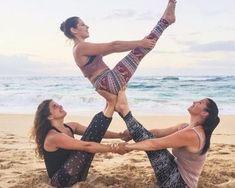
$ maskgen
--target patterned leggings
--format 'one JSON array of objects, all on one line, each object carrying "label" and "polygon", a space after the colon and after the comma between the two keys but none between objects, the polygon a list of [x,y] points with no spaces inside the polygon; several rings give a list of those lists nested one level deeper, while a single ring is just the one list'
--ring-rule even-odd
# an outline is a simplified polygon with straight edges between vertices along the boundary
[{"label": "patterned leggings", "polygon": [[[156,176],[158,185],[162,188],[183,188],[187,187],[178,170],[177,165],[174,160],[175,157],[166,149],[161,149],[163,150],[153,151],[148,151],[146,152],[149,159],[152,167]],[[135,142],[137,142],[142,141],[147,139],[156,138],[152,133],[147,130],[132,116],[131,112],[130,112],[123,118],[132,137]]]},{"label": "patterned leggings", "polygon": [[[118,91],[125,85],[126,85],[131,77],[134,73],[143,57],[149,52],[153,49],[149,48],[139,48],[141,47],[133,49],[126,57],[124,57],[111,71],[110,69],[106,71],[100,75],[94,80],[93,85],[96,89],[100,89],[105,90],[117,95]],[[149,35],[148,34],[147,38],[156,40],[157,41],[163,32],[169,25],[169,23],[164,19],[160,19]]]},{"label": "patterned leggings", "polygon": [[[85,180],[88,174],[89,169],[92,161],[94,157],[94,155],[95,154],[82,151],[73,151],[71,155],[68,158],[60,169],[55,173],[51,179],[51,185],[58,187],[63,187],[72,186],[74,183]],[[81,139],[81,140],[86,141],[100,142],[102,139],[105,133],[111,122],[112,118],[107,118],[109,117],[104,116],[103,112],[99,112],[101,113],[96,114],[89,125]]]}]

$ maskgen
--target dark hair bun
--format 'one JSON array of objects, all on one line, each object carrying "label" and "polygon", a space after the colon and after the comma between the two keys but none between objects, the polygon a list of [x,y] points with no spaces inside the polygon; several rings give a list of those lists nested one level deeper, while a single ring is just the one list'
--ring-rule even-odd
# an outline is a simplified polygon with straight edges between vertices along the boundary
[{"label": "dark hair bun", "polygon": [[63,22],[62,24],[61,22],[60,29],[63,33],[65,30],[65,22]]}]

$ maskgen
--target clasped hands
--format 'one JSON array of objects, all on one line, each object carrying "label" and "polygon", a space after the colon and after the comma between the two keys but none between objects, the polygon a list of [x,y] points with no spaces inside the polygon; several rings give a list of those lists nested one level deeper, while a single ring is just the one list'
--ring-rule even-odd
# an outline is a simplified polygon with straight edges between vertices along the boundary
[{"label": "clasped hands", "polygon": [[118,133],[120,134],[120,138],[124,141],[126,142],[118,143],[114,143],[110,145],[111,149],[111,150],[113,153],[117,153],[121,155],[122,155],[131,151],[133,151],[130,148],[126,147],[128,144],[127,142],[132,139],[128,131],[129,130],[125,130],[125,131]]}]

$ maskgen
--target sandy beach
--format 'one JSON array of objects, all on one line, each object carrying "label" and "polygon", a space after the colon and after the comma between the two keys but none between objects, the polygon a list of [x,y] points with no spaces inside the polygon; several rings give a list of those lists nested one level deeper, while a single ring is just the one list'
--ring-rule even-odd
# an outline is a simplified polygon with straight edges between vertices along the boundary
[{"label": "sandy beach", "polygon": [[[21,188],[26,187],[50,187],[44,163],[35,157],[34,150],[35,145],[29,138],[29,133],[32,126],[33,119],[33,115],[5,114],[0,114],[0,187],[4,188],[13,187]],[[155,179],[154,175],[147,158],[144,152],[134,152],[134,151],[123,156],[116,154],[109,153],[105,154],[96,154],[95,158],[90,169],[88,177],[86,181],[75,184],[73,187],[84,188],[153,188],[158,187],[154,185]],[[235,119],[234,115],[221,116],[221,123],[213,135],[211,148],[208,155],[199,183],[199,188],[218,187],[229,188],[235,187],[235,127],[233,126]],[[152,116],[144,116],[138,115],[137,118],[146,128],[167,127],[179,123],[188,121],[187,116],[164,116],[160,115]],[[94,114],[80,116],[67,116],[66,121],[76,121],[86,125],[88,124]],[[115,115],[109,130],[116,131],[124,131],[125,125],[119,117]],[[116,142],[120,140],[111,140],[103,139],[103,143]]]}]

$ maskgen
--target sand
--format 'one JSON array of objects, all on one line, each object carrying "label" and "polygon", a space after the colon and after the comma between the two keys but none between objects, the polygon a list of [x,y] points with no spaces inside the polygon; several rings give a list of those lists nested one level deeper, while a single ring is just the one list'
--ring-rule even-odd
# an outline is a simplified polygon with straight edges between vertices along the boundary
[{"label": "sand", "polygon": [[[29,138],[29,132],[32,126],[33,119],[33,115],[0,114],[0,188],[13,187],[21,188],[26,187],[50,187],[44,163],[43,161],[36,158],[34,152],[35,145]],[[138,152],[134,151],[123,156],[116,154],[109,153],[103,154],[96,154],[86,181],[75,184],[73,188],[150,188],[158,188],[154,183],[156,180],[147,158],[144,152]],[[212,144],[201,176],[199,182],[199,188],[218,187],[229,188],[235,187],[235,126],[233,125],[235,121],[235,116],[221,116],[221,123],[214,133],[212,140]],[[151,116],[144,116],[138,115],[137,118],[146,128],[161,128],[177,124],[183,122],[187,122],[188,117],[184,116],[165,116],[161,115]],[[67,116],[66,121],[77,121],[87,126],[93,114],[80,116]],[[116,131],[121,131],[125,129],[125,123],[117,116],[115,116],[109,130]],[[101,142],[106,143],[120,141],[118,140],[109,140],[105,139]]]}]

